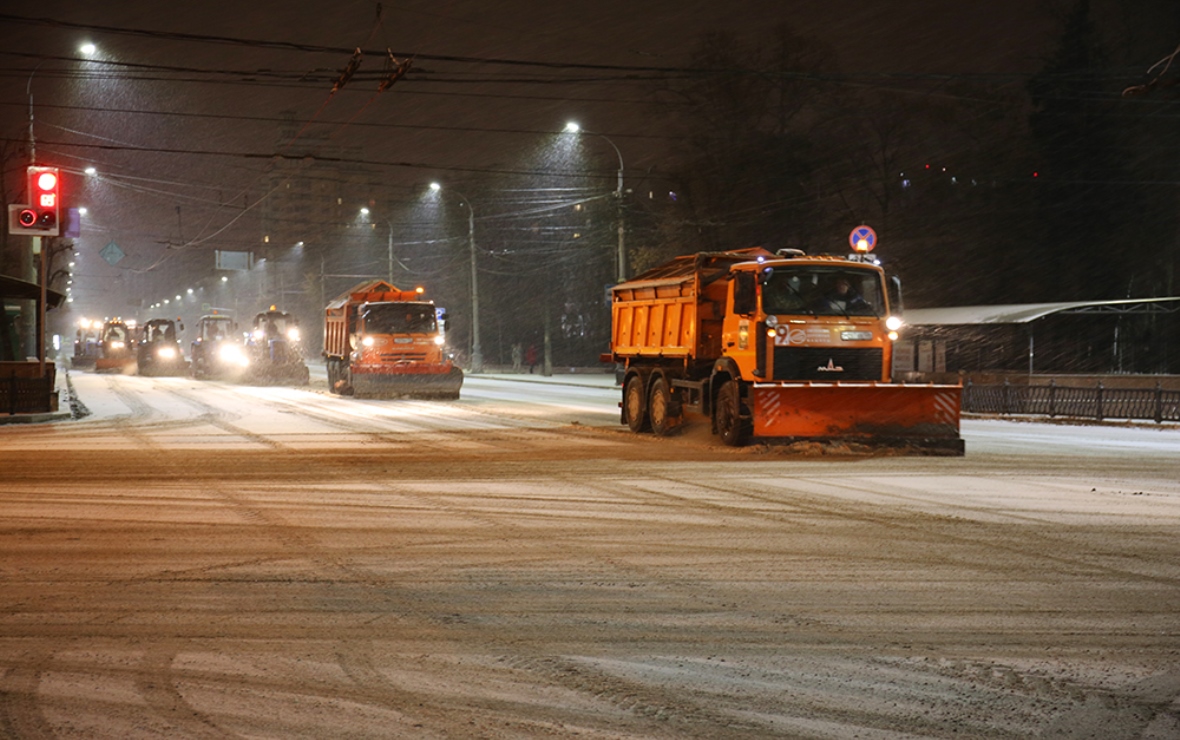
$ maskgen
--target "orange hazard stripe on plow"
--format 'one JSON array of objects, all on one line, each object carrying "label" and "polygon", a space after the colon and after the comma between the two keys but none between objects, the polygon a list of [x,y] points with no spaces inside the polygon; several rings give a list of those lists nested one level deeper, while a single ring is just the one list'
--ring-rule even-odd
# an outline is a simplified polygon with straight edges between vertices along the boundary
[{"label": "orange hazard stripe on plow", "polygon": [[891,438],[919,437],[926,438],[959,438],[961,386],[943,385],[856,384],[836,383],[826,384],[798,383],[794,384],[755,385],[753,389],[753,432],[755,436],[802,438],[810,437]]}]

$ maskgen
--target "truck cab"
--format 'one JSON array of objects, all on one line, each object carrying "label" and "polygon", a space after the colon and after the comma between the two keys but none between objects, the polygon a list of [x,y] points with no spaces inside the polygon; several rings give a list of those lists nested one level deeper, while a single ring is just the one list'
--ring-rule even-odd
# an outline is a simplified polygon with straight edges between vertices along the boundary
[{"label": "truck cab", "polygon": [[892,344],[901,320],[892,315],[883,271],[875,264],[839,258],[799,256],[734,265],[720,352],[734,360],[740,377],[755,381],[890,381],[892,361]]}]

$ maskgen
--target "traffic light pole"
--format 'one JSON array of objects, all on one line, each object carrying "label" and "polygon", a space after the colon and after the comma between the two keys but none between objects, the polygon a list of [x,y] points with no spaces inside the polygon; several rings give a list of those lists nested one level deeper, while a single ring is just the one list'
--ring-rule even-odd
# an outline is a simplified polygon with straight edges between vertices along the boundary
[{"label": "traffic light pole", "polygon": [[38,307],[37,334],[37,348],[39,364],[39,376],[43,381],[46,377],[46,345],[45,341],[47,288],[48,279],[47,270],[48,265],[46,240],[42,237],[34,237],[34,248],[40,251],[40,299]]}]

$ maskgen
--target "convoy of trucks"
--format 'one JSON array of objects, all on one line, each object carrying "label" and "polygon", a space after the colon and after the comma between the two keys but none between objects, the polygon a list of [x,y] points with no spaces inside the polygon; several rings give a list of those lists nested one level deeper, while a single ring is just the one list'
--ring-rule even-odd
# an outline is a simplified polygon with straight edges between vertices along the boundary
[{"label": "convoy of trucks", "polygon": [[324,352],[329,388],[334,393],[364,397],[406,396],[420,398],[458,399],[464,374],[452,361],[445,348],[445,313],[423,298],[423,289],[402,290],[385,281],[374,280],[360,283],[337,297],[325,309]]},{"label": "convoy of trucks", "polygon": [[836,440],[899,445],[933,453],[964,454],[959,431],[960,386],[891,383],[892,343],[902,322],[893,311],[900,300],[900,288],[890,291],[883,270],[868,253],[846,257],[809,256],[798,250],[769,251],[755,248],[682,256],[612,288],[611,351],[600,359],[623,365],[621,421],[634,431],[667,435],[684,422],[686,410],[708,417],[714,431],[726,445],[741,446],[751,437],[786,440]]},{"label": "convoy of trucks", "polygon": [[[772,252],[759,247],[681,256],[611,288],[611,349],[599,359],[616,366],[622,390],[620,421],[634,431],[668,435],[685,423],[690,412],[704,416],[724,444],[737,447],[751,439],[845,441],[895,445],[938,454],[964,454],[960,433],[960,386],[893,382],[891,378],[893,344],[900,326],[900,283],[889,279],[862,239],[848,256],[810,255],[792,248]],[[464,376],[445,347],[446,312],[423,297],[423,289],[403,290],[383,280],[368,280],[340,294],[325,307],[323,348],[329,390],[340,395],[458,399]],[[236,380],[309,380],[298,321],[273,306],[255,316],[252,327],[243,334],[231,317],[215,313],[201,317],[191,349],[191,375]],[[147,375],[184,365],[173,321],[149,320],[139,343],[139,370]],[[98,370],[132,362],[132,326],[114,319],[102,327]],[[85,353],[76,347],[75,362]]]}]

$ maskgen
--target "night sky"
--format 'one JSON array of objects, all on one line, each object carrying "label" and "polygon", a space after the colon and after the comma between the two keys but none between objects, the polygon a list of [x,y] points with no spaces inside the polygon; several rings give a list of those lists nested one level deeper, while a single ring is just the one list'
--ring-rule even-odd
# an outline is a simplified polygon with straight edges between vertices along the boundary
[{"label": "night sky", "polygon": [[[655,192],[659,173],[673,170],[684,130],[671,121],[679,111],[656,91],[697,65],[691,54],[707,31],[727,31],[735,42],[755,44],[777,23],[830,48],[835,94],[870,90],[894,97],[900,107],[941,94],[962,79],[987,79],[996,89],[1019,90],[1051,55],[1060,31],[1060,10],[1071,3],[1031,3],[1021,0],[969,3],[928,0],[727,3],[678,1],[568,3],[468,0],[453,2],[279,2],[158,4],[145,2],[4,4],[0,25],[0,132],[5,142],[4,181],[8,202],[17,202],[27,155],[29,90],[33,96],[37,163],[62,166],[78,203],[89,208],[87,227],[76,243],[86,267],[77,269],[75,309],[108,314],[183,288],[195,279],[212,278],[212,249],[255,249],[260,226],[234,211],[260,199],[273,155],[300,149],[279,134],[286,113],[303,136],[332,144],[347,168],[353,162],[381,184],[367,200],[389,213],[407,206],[432,179],[472,193],[482,232],[499,196],[538,170],[539,157],[571,118],[613,143],[624,160],[628,188]],[[588,143],[584,192],[613,190],[615,151]],[[400,61],[413,56],[412,70],[385,93],[375,94],[387,47]],[[328,93],[357,46],[367,52],[353,78],[335,96]],[[1142,52],[1139,72],[1172,50],[1162,37]],[[115,268],[94,258],[112,240],[128,254]],[[1096,15],[1116,28],[1118,3],[1097,3]],[[398,232],[398,244],[429,244],[433,239]],[[451,231],[462,234],[464,211],[451,209]],[[425,270],[431,276],[462,266],[458,259]],[[81,174],[86,166],[96,166],[105,185]],[[87,40],[99,47],[91,59],[77,50]],[[390,223],[419,223],[401,212]]]}]

